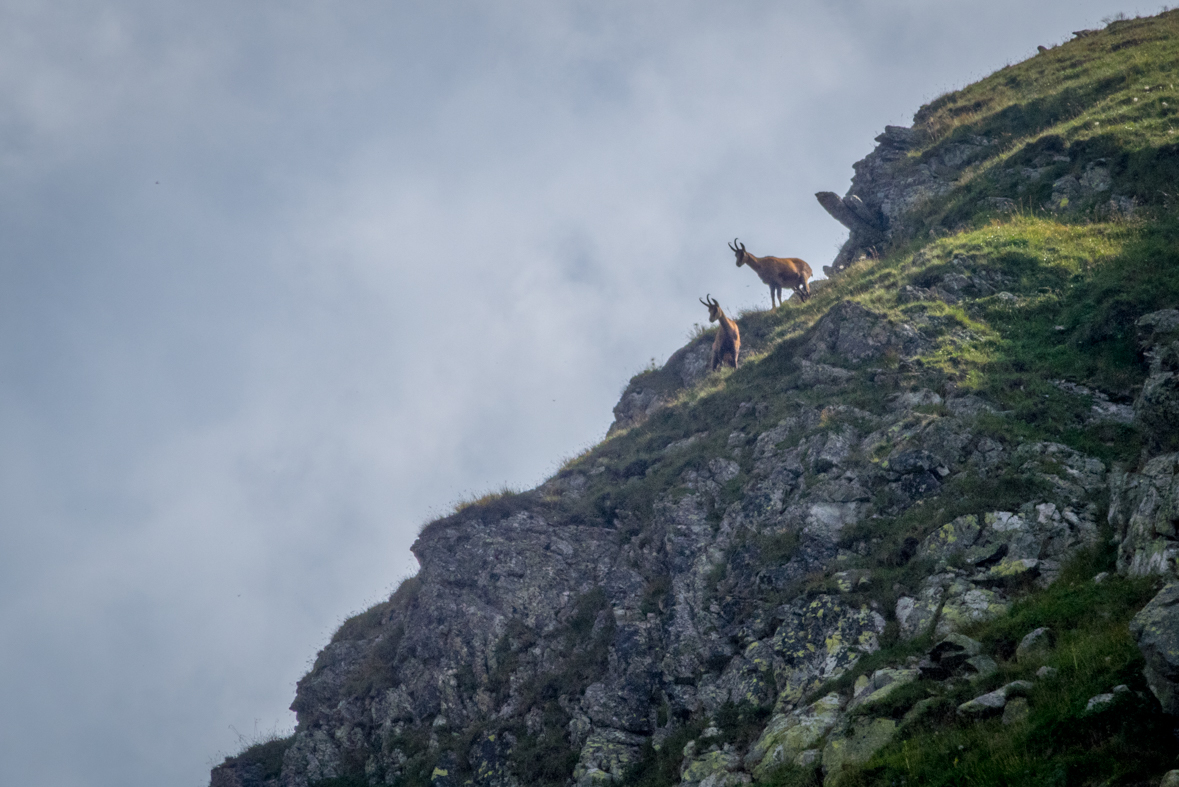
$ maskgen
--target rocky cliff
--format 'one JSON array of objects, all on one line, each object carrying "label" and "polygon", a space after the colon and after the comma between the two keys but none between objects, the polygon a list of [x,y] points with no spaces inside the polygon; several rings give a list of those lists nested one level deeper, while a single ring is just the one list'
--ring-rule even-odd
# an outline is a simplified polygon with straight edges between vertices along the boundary
[{"label": "rocky cliff", "polygon": [[1179,172],[1174,134],[1179,15],[1173,12],[1087,34],[920,109],[912,129],[889,128],[857,171],[848,197],[819,197],[853,234],[813,299],[739,319],[747,355],[742,369],[707,373],[708,334],[630,382],[608,438],[534,490],[483,501],[425,526],[413,549],[421,567],[389,600],[344,623],[298,686],[294,737],[255,746],[213,770],[213,787],[345,785],[847,784],[874,783],[1039,783],[1148,783],[1175,766],[1172,730],[1179,722],[1179,586],[1160,584],[1176,577],[1179,536],[1179,216],[1165,187]]}]

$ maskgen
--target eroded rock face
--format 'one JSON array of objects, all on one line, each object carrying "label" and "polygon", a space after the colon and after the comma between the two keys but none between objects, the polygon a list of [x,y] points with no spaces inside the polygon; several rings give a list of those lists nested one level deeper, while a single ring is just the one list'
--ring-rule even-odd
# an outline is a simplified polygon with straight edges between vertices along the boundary
[{"label": "eroded rock face", "polygon": [[840,719],[840,712],[847,701],[837,693],[830,693],[809,705],[791,712],[775,714],[760,737],[755,743],[746,759],[746,765],[758,779],[766,779],[778,766],[791,763],[800,764],[799,759],[804,753],[818,747]]},{"label": "eroded rock face", "polygon": [[919,132],[906,127],[888,126],[876,140],[878,145],[874,151],[854,166],[855,175],[847,195],[842,198],[828,191],[815,195],[827,211],[851,231],[850,236],[831,266],[824,268],[828,274],[841,270],[862,254],[885,241],[895,239],[902,230],[906,214],[923,204],[949,193],[963,169],[993,153],[996,141],[980,136],[944,143],[924,152],[919,158],[908,154],[919,142]]},{"label": "eroded rock face", "polygon": [[904,323],[897,324],[855,302],[849,301],[837,305],[819,320],[812,331],[800,356],[813,362],[831,358],[840,358],[854,364],[881,357],[887,353],[895,353],[902,358],[912,357],[929,346],[929,340],[912,326]]},{"label": "eroded rock face", "polygon": [[773,648],[777,658],[777,684],[780,688],[779,703],[791,704],[824,681],[839,676],[861,656],[874,652],[879,648],[878,637],[884,631],[885,621],[883,616],[865,606],[851,608],[831,596],[821,596],[810,601],[797,602],[784,612],[785,620],[773,637]]},{"label": "eroded rock face", "polygon": [[1146,660],[1145,675],[1152,691],[1167,713],[1179,715],[1179,584],[1173,582],[1165,587],[1131,621],[1131,632]]},{"label": "eroded rock face", "polygon": [[1119,540],[1118,572],[1139,576],[1153,574],[1179,576],[1179,532],[1175,529],[1179,517],[1179,454],[1165,454],[1150,459],[1138,473],[1117,473],[1112,483],[1109,519]]},{"label": "eroded rock face", "polygon": [[[991,675],[996,662],[954,631],[1005,612],[1018,588],[1051,580],[1063,559],[1097,537],[1090,494],[1105,482],[1102,464],[1056,443],[1040,443],[1007,449],[972,435],[973,419],[988,406],[979,400],[938,415],[914,409],[939,404],[940,394],[919,389],[893,398],[881,415],[842,405],[803,407],[776,424],[748,421],[721,443],[720,454],[695,460],[655,502],[636,539],[632,512],[618,511],[595,520],[563,513],[583,505],[590,475],[568,473],[503,503],[473,508],[426,527],[414,548],[422,567],[412,595],[374,610],[365,628],[341,631],[301,682],[294,706],[301,722],[283,766],[282,785],[292,787],[363,771],[373,784],[392,783],[424,756],[437,759],[436,787],[445,787],[460,766],[475,785],[520,785],[520,740],[563,740],[577,756],[569,777],[580,786],[619,781],[649,741],[658,741],[681,718],[717,717],[727,706],[774,709],[763,734],[748,751],[712,747],[706,738],[685,759],[685,784],[741,785],[785,763],[838,769],[886,743],[896,722],[867,719],[852,730],[842,727],[850,705],[864,713],[928,669],[961,679]],[[1017,509],[955,518],[913,544],[905,559],[929,560],[935,571],[888,611],[851,599],[872,586],[872,571],[843,568],[845,531],[871,516],[882,498],[899,511],[916,504],[957,472],[988,472],[999,463],[1037,479],[1043,492]],[[950,635],[929,665],[894,665],[878,669],[849,695],[807,696],[878,648],[887,612],[895,612],[903,636]],[[844,310],[867,334],[845,344],[843,329],[818,327],[809,347],[827,359],[880,358],[881,348],[902,347],[912,334],[857,308]],[[702,431],[662,446],[651,468],[712,444]],[[832,576],[833,591],[780,598],[818,571]],[[477,725],[488,732],[463,751],[451,750],[454,732]],[[778,542],[791,545],[781,558],[766,560],[763,550]],[[740,494],[725,498],[740,478]]]},{"label": "eroded rock face", "polygon": [[1148,377],[1134,406],[1134,422],[1144,429],[1147,455],[1153,454],[1135,473],[1118,469],[1111,478],[1109,520],[1119,540],[1118,571],[1132,575],[1150,575],[1179,576],[1179,532],[1175,529],[1179,518],[1179,453],[1172,452],[1179,437],[1179,320],[1179,310],[1169,309],[1148,314],[1137,321],[1139,347],[1148,366]]},{"label": "eroded rock face", "polygon": [[1135,419],[1142,428],[1153,447],[1174,449],[1176,437],[1179,433],[1179,335],[1179,310],[1169,309],[1147,314],[1137,321],[1139,348],[1149,365],[1149,375],[1134,406]]},{"label": "eroded rock face", "polygon": [[[896,390],[870,411],[847,403],[838,392],[878,375],[897,375],[896,364],[933,346],[922,329],[850,302],[834,308],[799,339],[788,383],[796,398],[772,420],[763,401],[736,402],[731,418],[662,438],[639,458],[565,470],[532,491],[469,508],[427,526],[413,547],[422,569],[396,596],[345,625],[300,682],[294,705],[300,724],[282,765],[281,786],[298,787],[339,776],[387,785],[428,768],[434,787],[517,787],[537,778],[524,752],[561,751],[544,763],[581,787],[612,784],[686,719],[714,720],[741,708],[769,715],[754,745],[737,749],[717,732],[700,735],[683,759],[683,783],[722,787],[768,777],[779,765],[825,768],[829,775],[878,751],[895,733],[896,719],[878,719],[916,678],[981,682],[999,668],[977,643],[955,632],[1006,612],[1018,592],[1053,581],[1064,559],[1097,539],[1095,498],[1107,481],[1102,463],[1055,442],[1011,445],[978,433],[978,416],[998,414],[988,401],[928,382]],[[862,562],[874,550],[873,519],[894,518],[931,499],[959,474],[1015,473],[1031,480],[1029,498],[1007,508],[940,520],[898,547],[891,564],[921,566],[890,610],[880,605],[879,571]],[[821,688],[876,650],[892,614],[903,638],[931,634],[942,639],[924,660],[881,666],[842,694]],[[670,479],[640,507],[616,502],[615,492],[651,482],[652,476]],[[965,263],[939,286],[962,294],[980,286]],[[1165,499],[1174,468],[1161,466],[1151,481],[1155,501]],[[691,344],[668,374],[694,375]],[[218,778],[246,783],[248,772],[221,768]],[[1157,531],[1169,508],[1158,502],[1150,527]],[[625,393],[642,410],[643,391]],[[601,479],[609,479],[611,496],[601,497]]]}]

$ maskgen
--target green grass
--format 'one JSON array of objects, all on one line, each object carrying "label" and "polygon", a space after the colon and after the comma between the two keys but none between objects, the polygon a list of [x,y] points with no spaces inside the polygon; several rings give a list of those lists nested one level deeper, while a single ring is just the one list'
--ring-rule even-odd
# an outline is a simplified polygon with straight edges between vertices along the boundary
[{"label": "green grass", "polygon": [[[1143,783],[1178,765],[1173,733],[1174,721],[1161,712],[1142,675],[1143,661],[1128,632],[1128,620],[1159,588],[1154,579],[1129,579],[1113,576],[1099,584],[1091,581],[1095,571],[1111,568],[1112,555],[1109,549],[1091,551],[1075,559],[1052,587],[1019,600],[1009,615],[968,630],[1000,663],[1000,673],[984,683],[951,691],[940,710],[911,726],[863,768],[843,774],[840,785],[977,785],[1054,784],[1083,785]],[[999,719],[978,722],[962,721],[955,712],[956,704],[1016,678],[1036,681],[1029,698],[1031,714],[1025,722],[1004,726]],[[1057,644],[1045,660],[1021,664],[1014,659],[1015,646],[1023,635],[1043,625],[1057,633]],[[1121,683],[1132,690],[1104,713],[1086,713],[1087,700]],[[1035,671],[1045,664],[1059,670],[1056,679],[1036,680]]]},{"label": "green grass", "polygon": [[[1051,191],[1051,182],[1067,174],[1080,176],[1086,163],[1104,157],[1113,179],[1112,192],[1135,197],[1142,205],[1173,205],[1179,165],[1179,72],[1179,12],[1171,11],[1152,18],[1117,22],[1098,35],[1074,40],[1023,62],[1011,65],[968,87],[941,97],[919,111],[913,127],[923,134],[924,144],[911,154],[915,162],[932,159],[948,146],[982,135],[998,143],[978,154],[982,157],[960,181],[958,192],[930,207],[911,228],[955,225],[976,220],[980,200],[987,196],[1019,197],[1024,209],[1039,210]],[[1043,166],[1043,154],[1067,155],[1068,161],[1051,162],[1036,188],[1021,194],[1016,190],[1019,168]]]},{"label": "green grass", "polygon": [[226,758],[223,764],[254,769],[261,780],[276,778],[280,775],[284,755],[293,742],[293,736],[281,737],[275,734],[267,736],[249,745],[240,753]]}]

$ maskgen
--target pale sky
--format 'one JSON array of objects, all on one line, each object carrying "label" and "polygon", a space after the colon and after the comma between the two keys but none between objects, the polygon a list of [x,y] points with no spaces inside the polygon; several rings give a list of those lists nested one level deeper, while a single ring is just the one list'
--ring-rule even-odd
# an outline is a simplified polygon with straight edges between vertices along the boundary
[{"label": "pale sky", "polygon": [[709,292],[729,312],[769,306],[768,291],[748,269],[737,269],[725,243],[738,235],[751,251],[828,264],[847,234],[814,200],[816,190],[846,191],[853,168],[886,124],[908,125],[918,106],[1116,14],[1155,14],[1161,8],[1085,0],[724,2],[233,2],[0,0],[0,676],[0,784],[28,787],[203,787],[210,767],[257,733],[291,730],[294,685],[343,618],[381,600],[417,568],[409,548],[421,525],[459,500],[505,485],[529,488],[604,434],[629,376],[676,350],[706,313],[697,299]]}]

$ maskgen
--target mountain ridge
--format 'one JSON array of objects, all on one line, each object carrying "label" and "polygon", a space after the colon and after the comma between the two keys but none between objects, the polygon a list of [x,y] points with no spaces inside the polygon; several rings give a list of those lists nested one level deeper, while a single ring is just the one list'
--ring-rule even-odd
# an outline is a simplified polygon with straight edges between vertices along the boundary
[{"label": "mountain ridge", "polygon": [[344,623],[297,686],[295,735],[258,744],[213,769],[211,787],[346,787],[350,785],[672,785],[959,783],[1156,783],[1172,767],[1179,657],[1170,602],[1179,554],[1179,311],[1179,216],[1171,185],[1179,174],[1174,71],[1179,59],[1179,11],[1117,22],[922,106],[911,129],[887,127],[844,195],[817,195],[852,234],[809,301],[741,315],[742,369],[708,372],[709,331],[627,384],[606,441],[575,458],[537,489],[490,496],[426,525],[412,548],[422,568],[386,601]]}]

